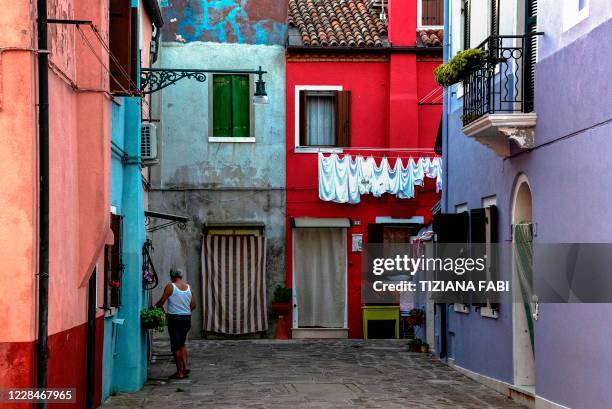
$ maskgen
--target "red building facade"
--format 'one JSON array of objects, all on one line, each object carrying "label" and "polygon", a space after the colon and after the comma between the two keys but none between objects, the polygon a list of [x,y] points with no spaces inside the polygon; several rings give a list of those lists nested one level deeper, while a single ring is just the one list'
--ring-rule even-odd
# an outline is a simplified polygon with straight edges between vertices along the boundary
[{"label": "red building facade", "polygon": [[369,1],[352,0],[340,1],[290,0],[289,5],[289,25],[286,73],[287,152],[286,156],[287,286],[293,287],[293,337],[339,337],[362,338],[361,287],[362,254],[354,245],[378,242],[406,242],[431,220],[431,210],[439,200],[434,181],[428,178],[423,187],[417,187],[413,199],[401,199],[391,193],[377,197],[365,193],[358,204],[323,201],[319,197],[318,153],[329,154],[373,157],[378,165],[385,156],[392,166],[399,157],[405,165],[410,158],[432,157],[441,116],[440,91],[436,86],[432,70],[442,62],[441,35],[435,26],[426,31],[422,27],[424,10],[417,4],[418,0],[390,0],[387,8],[371,6]]}]

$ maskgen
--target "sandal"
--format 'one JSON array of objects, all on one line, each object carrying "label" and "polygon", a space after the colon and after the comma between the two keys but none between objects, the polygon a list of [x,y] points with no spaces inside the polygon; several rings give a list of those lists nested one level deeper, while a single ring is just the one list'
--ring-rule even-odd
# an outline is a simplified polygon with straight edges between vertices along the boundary
[{"label": "sandal", "polygon": [[169,376],[169,379],[183,379],[186,377],[184,376],[179,376],[178,373],[174,373],[173,375]]},{"label": "sandal", "polygon": [[186,376],[190,374],[190,369],[185,369],[184,371],[184,375]]}]

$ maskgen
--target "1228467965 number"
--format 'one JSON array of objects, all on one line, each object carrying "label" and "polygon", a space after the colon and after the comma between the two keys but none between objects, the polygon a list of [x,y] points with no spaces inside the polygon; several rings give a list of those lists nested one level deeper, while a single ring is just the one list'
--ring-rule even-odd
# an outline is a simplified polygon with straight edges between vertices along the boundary
[{"label": "1228467965 number", "polygon": [[5,388],[0,390],[0,403],[35,403],[44,402],[67,403],[74,403],[76,400],[76,388]]}]

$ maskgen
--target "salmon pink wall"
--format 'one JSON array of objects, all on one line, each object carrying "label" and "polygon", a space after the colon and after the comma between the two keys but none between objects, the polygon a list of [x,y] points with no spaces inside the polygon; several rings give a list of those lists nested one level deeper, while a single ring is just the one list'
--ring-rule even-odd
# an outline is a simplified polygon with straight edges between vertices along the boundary
[{"label": "salmon pink wall", "polygon": [[[50,189],[49,387],[57,386],[66,381],[83,382],[86,359],[80,351],[86,346],[87,298],[87,281],[96,264],[101,266],[101,251],[108,234],[110,148],[108,78],[103,67],[72,26],[52,25],[49,30]],[[4,51],[0,57],[0,171],[3,188],[0,192],[3,207],[0,213],[0,259],[4,260],[0,275],[0,288],[5,292],[10,289],[11,297],[0,297],[0,314],[11,322],[0,330],[0,387],[17,385],[32,386],[34,381],[37,299],[36,281],[38,250],[37,205],[38,180],[37,173],[36,56],[30,50]],[[34,2],[0,0],[1,47],[32,47],[36,44]],[[92,20],[103,36],[107,37],[108,3],[91,0],[48,0],[48,14],[49,18]],[[82,27],[98,55],[104,55],[104,48],[87,27]],[[98,291],[101,295],[102,275],[99,269]]]},{"label": "salmon pink wall", "polygon": [[418,102],[421,94],[425,95],[431,91],[433,73],[428,71],[431,64],[418,61],[415,54],[388,57],[380,56],[366,58],[358,55],[337,57],[315,58],[310,62],[306,56],[288,56],[286,80],[287,130],[286,182],[287,286],[292,285],[292,217],[335,217],[350,218],[361,223],[348,229],[347,251],[348,257],[348,316],[349,338],[362,338],[361,303],[361,253],[351,253],[351,234],[363,234],[367,243],[367,225],[375,222],[376,216],[388,216],[396,218],[408,218],[414,216],[423,216],[427,222],[431,217],[430,210],[439,199],[432,181],[427,181],[426,187],[416,189],[416,198],[409,200],[401,200],[389,195],[378,198],[366,194],[359,205],[324,202],[318,198],[318,174],[316,153],[295,152],[295,87],[311,85],[338,85],[351,92],[351,148],[344,149],[344,153],[381,156],[386,155],[391,161],[398,156],[407,157],[407,153],[388,151],[363,151],[355,148],[433,148],[440,118],[441,106],[419,106]]}]

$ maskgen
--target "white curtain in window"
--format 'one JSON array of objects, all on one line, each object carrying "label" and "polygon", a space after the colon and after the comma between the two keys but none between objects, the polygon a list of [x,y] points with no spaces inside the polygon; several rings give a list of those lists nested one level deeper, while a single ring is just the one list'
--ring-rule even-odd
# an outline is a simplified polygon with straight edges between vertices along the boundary
[{"label": "white curtain in window", "polygon": [[308,96],[307,103],[308,104],[307,111],[307,123],[308,127],[307,132],[307,145],[331,146],[335,145],[335,130],[336,126],[335,109],[335,99],[331,96]]},{"label": "white curtain in window", "polygon": [[344,324],[346,289],[346,229],[340,228],[295,228],[294,233],[294,240],[293,247],[295,283],[297,295],[298,327],[305,327],[343,328]]}]

